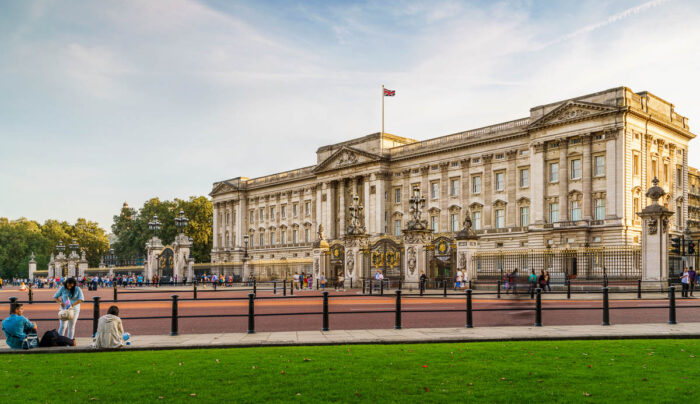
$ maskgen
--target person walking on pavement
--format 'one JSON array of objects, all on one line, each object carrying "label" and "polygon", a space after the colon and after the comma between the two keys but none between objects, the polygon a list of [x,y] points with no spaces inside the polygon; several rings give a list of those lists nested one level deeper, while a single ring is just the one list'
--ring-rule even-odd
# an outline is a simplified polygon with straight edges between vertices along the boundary
[{"label": "person walking on pavement", "polygon": [[543,292],[546,291],[546,276],[544,270],[541,270],[540,274],[538,278],[538,286]]},{"label": "person walking on pavement", "polygon": [[550,276],[548,271],[545,271],[545,282],[546,288],[547,288],[550,293],[551,291],[550,280]]},{"label": "person walking on pavement", "polygon": [[690,297],[688,296],[689,290],[689,278],[690,278],[688,269],[686,266],[683,273],[680,278],[681,279],[682,287],[682,297],[685,298]]},{"label": "person walking on pavement", "polygon": [[537,282],[537,275],[536,275],[534,270],[531,270],[531,273],[528,278],[529,288],[527,293],[532,294],[536,288]]}]

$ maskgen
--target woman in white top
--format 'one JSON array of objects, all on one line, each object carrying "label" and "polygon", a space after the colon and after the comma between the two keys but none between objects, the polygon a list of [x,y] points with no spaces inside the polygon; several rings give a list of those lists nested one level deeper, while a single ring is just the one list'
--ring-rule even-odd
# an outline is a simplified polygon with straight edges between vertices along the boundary
[{"label": "woman in white top", "polygon": [[682,296],[683,298],[687,298],[689,293],[689,282],[690,284],[688,268],[686,267],[681,277],[682,287]]}]

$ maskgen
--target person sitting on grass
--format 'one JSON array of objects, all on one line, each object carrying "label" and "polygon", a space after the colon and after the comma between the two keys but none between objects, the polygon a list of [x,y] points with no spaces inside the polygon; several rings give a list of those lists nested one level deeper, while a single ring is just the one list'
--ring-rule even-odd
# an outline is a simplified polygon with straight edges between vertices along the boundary
[{"label": "person sitting on grass", "polygon": [[97,331],[94,337],[93,347],[98,348],[120,348],[126,345],[130,345],[130,342],[125,342],[130,338],[130,334],[124,332],[122,322],[118,316],[119,314],[119,310],[117,306],[113,305],[108,309],[108,314],[105,315],[99,318],[98,323]]},{"label": "person sitting on grass", "polygon": [[6,337],[6,342],[8,346],[13,349],[28,349],[36,346],[24,343],[28,336],[31,335],[36,336],[37,326],[33,323],[23,316],[23,304],[19,303],[12,303],[10,306],[10,316],[2,321],[2,329]]}]

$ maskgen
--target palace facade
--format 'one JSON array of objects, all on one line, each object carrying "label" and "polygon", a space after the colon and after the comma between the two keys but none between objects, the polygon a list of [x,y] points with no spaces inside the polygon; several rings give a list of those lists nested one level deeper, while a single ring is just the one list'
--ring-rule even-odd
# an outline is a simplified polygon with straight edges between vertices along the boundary
[{"label": "palace facade", "polygon": [[671,234],[684,231],[687,219],[697,220],[697,211],[689,210],[689,196],[697,197],[696,188],[689,190],[688,144],[693,138],[687,118],[676,113],[674,105],[648,92],[636,93],[624,86],[531,108],[529,117],[421,141],[384,133],[377,133],[318,148],[315,165],[257,178],[236,177],[214,183],[210,194],[214,205],[212,263],[241,263],[246,245],[251,265],[295,264],[299,271],[310,269],[313,245],[321,224],[329,243],[343,239],[348,228],[349,208],[355,194],[364,208],[362,215],[369,239],[392,239],[398,244],[409,217],[409,199],[417,188],[425,199],[424,217],[436,236],[453,239],[468,213],[479,236],[479,250],[508,249],[578,248],[639,245],[642,228],[638,213],[649,203],[644,194],[656,176],[667,193],[661,202],[673,212]]}]

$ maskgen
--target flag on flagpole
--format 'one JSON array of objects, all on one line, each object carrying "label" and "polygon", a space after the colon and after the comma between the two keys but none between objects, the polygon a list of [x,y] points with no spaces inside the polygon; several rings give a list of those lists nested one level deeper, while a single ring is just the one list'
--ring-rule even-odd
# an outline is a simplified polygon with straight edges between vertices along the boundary
[{"label": "flag on flagpole", "polygon": [[384,91],[384,96],[391,96],[391,97],[395,96],[395,90],[390,90],[385,88]]}]

